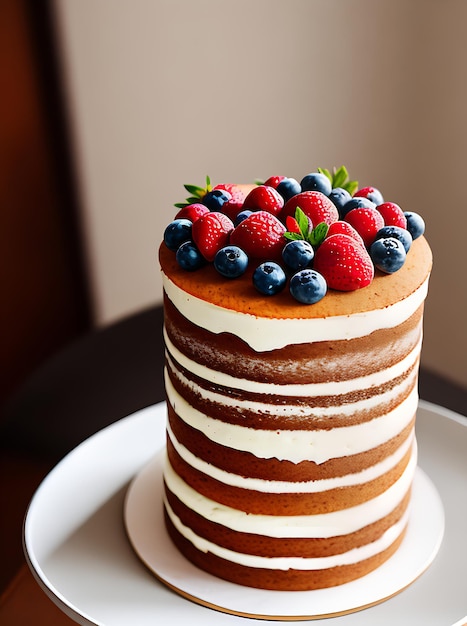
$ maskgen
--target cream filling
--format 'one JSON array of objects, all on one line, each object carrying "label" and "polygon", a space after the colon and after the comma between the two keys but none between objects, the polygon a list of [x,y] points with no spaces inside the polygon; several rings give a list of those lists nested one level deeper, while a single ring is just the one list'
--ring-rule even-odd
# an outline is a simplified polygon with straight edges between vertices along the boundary
[{"label": "cream filling", "polygon": [[279,538],[326,538],[350,534],[389,515],[400,503],[410,488],[416,467],[417,459],[416,447],[414,446],[410,461],[400,478],[384,492],[375,498],[353,507],[329,513],[313,515],[283,516],[262,515],[247,513],[219,503],[200,494],[177,475],[167,458],[164,469],[164,479],[169,490],[188,508],[207,520],[221,525],[233,531]]},{"label": "cream filling", "polygon": [[267,480],[242,476],[225,471],[197,457],[177,440],[169,425],[167,425],[167,432],[176,451],[187,464],[206,475],[224,484],[238,488],[265,493],[308,493],[316,493],[338,488],[347,487],[363,484],[378,478],[393,469],[401,461],[412,445],[416,445],[414,433],[413,431],[395,452],[378,463],[362,471],[332,478],[317,480],[296,482]]},{"label": "cream filling", "polygon": [[284,385],[258,382],[237,378],[209,368],[190,359],[177,349],[168,336],[164,327],[164,337],[167,350],[170,354],[182,367],[198,377],[215,384],[252,393],[271,394],[282,396],[306,396],[310,397],[338,395],[379,386],[403,374],[416,363],[420,353],[422,342],[422,337],[413,350],[406,355],[401,361],[386,369],[364,376],[345,381],[301,384],[288,384]]},{"label": "cream filling", "polygon": [[[281,417],[296,417],[331,418],[335,416],[351,416],[364,411],[370,411],[399,397],[414,385],[419,371],[415,368],[407,378],[403,379],[398,385],[386,391],[355,402],[350,402],[343,404],[327,406],[317,406],[270,403],[263,401],[244,400],[204,389],[184,376],[180,371],[175,369],[173,362],[168,358],[167,365],[182,384],[198,395],[204,400],[225,407],[234,408],[241,413],[245,411]],[[168,379],[166,371],[164,378]]]},{"label": "cream filling", "polygon": [[339,566],[356,564],[382,552],[393,544],[403,531],[408,521],[408,512],[406,511],[399,521],[390,528],[376,541],[340,554],[323,557],[268,557],[239,553],[222,547],[198,536],[191,529],[184,525],[165,499],[164,503],[168,514],[173,524],[180,534],[188,540],[199,550],[205,553],[211,553],[225,560],[248,567],[278,570],[287,570],[291,569],[304,571],[311,570],[322,570]]},{"label": "cream filling", "polygon": [[229,332],[242,339],[256,351],[261,352],[281,348],[291,344],[299,344],[319,341],[342,340],[351,339],[368,335],[376,330],[398,326],[412,315],[419,307],[426,297],[428,289],[428,278],[408,297],[385,308],[348,315],[331,316],[326,318],[298,319],[287,318],[283,319],[265,318],[224,308],[196,297],[179,288],[162,272],[164,290],[167,296],[183,316],[196,325],[213,333]]},{"label": "cream filling", "polygon": [[202,433],[212,441],[225,447],[250,453],[259,458],[275,458],[292,462],[311,461],[322,463],[332,458],[339,458],[367,451],[388,441],[397,435],[409,424],[416,412],[418,401],[418,391],[416,387],[395,409],[381,416],[360,424],[324,430],[269,430],[257,429],[226,423],[207,416],[190,405],[174,388],[168,376],[166,376],[166,389],[168,400],[179,418],[187,424]]}]

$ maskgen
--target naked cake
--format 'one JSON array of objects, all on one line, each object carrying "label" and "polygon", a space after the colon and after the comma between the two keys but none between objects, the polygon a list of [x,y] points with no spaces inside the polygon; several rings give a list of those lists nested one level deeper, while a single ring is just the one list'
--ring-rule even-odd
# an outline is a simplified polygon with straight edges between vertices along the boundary
[{"label": "naked cake", "polygon": [[164,471],[166,527],[174,544],[194,565],[226,580],[253,587],[280,590],[303,590],[337,586],[365,575],[384,563],[400,546],[409,519],[411,486],[418,458],[414,430],[418,398],[417,381],[422,335],[423,309],[433,257],[423,234],[423,219],[383,199],[375,187],[356,189],[343,167],[333,171],[319,170],[298,181],[278,176],[256,186],[222,185],[201,189],[188,186],[191,196],[168,226],[159,253],[164,288],[167,410],[167,457]]}]

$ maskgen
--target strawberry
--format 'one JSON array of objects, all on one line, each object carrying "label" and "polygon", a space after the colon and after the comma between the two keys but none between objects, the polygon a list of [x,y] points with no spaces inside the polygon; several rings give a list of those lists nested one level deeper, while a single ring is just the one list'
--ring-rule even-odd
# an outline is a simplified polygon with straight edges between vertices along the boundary
[{"label": "strawberry", "polygon": [[183,206],[176,215],[175,219],[185,218],[189,220],[193,223],[202,216],[209,212],[209,209],[204,205],[200,203],[194,203],[194,204]]},{"label": "strawberry", "polygon": [[358,233],[351,224],[345,221],[341,220],[334,222],[330,225],[327,233],[327,237],[338,234],[344,234],[350,236],[362,246],[365,247],[362,237]]},{"label": "strawberry", "polygon": [[224,204],[220,210],[228,216],[233,221],[234,221],[238,213],[242,210],[243,204],[249,190],[249,186],[228,183],[226,184],[220,184],[215,186],[212,190],[222,190],[227,192],[231,195],[231,199]]},{"label": "strawberry", "polygon": [[207,261],[212,262],[218,250],[228,244],[230,232],[234,229],[233,223],[225,214],[218,212],[208,212],[193,223],[192,230],[192,234],[193,240],[203,256]]},{"label": "strawberry", "polygon": [[284,201],[281,195],[272,187],[264,185],[259,185],[252,189],[245,199],[243,205],[243,210],[247,209],[253,211],[264,210],[277,216],[280,212],[284,204]]},{"label": "strawberry", "polygon": [[394,203],[390,202],[386,202],[377,206],[377,210],[379,211],[382,216],[384,221],[384,225],[389,226],[397,226],[406,229],[407,227],[407,220],[400,206]]},{"label": "strawberry", "polygon": [[279,216],[281,220],[285,222],[287,216],[294,216],[297,207],[303,210],[306,216],[310,218],[313,224],[317,224],[324,222],[329,225],[339,219],[338,210],[332,201],[322,193],[317,191],[307,191],[298,194],[289,199],[284,206]]},{"label": "strawberry", "polygon": [[384,226],[384,221],[382,216],[376,208],[371,208],[359,207],[351,210],[345,217],[345,221],[351,224],[362,238],[367,248],[372,244],[378,231]]},{"label": "strawberry", "polygon": [[270,176],[263,184],[274,188],[275,190],[281,181],[285,179],[285,176]]},{"label": "strawberry", "polygon": [[286,230],[283,224],[273,215],[266,211],[256,211],[240,223],[231,234],[230,239],[230,243],[239,247],[244,250],[249,257],[262,259],[276,258],[280,256],[282,249],[285,244],[284,234]]},{"label": "strawberry", "polygon": [[298,223],[296,218],[291,216],[287,216],[285,222],[288,233],[289,232],[297,234],[301,234],[301,231]]},{"label": "strawberry", "polygon": [[314,269],[323,275],[329,288],[341,291],[353,291],[364,287],[370,284],[374,276],[374,267],[368,252],[356,241],[350,236],[343,234],[336,234],[325,239],[316,251],[314,259]]},{"label": "strawberry", "polygon": [[354,197],[361,197],[366,198],[378,205],[384,202],[383,197],[380,191],[376,188],[371,186],[367,186],[358,190],[354,193]]}]

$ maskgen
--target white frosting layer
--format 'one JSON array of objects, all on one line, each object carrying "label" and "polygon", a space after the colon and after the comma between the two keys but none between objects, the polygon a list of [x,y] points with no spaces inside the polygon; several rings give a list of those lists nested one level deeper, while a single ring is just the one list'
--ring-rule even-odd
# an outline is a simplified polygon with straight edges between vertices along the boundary
[{"label": "white frosting layer", "polygon": [[367,451],[384,443],[397,435],[409,424],[416,412],[418,400],[418,392],[416,386],[400,405],[388,413],[364,423],[327,430],[272,430],[255,429],[227,423],[207,416],[190,405],[174,388],[168,376],[166,376],[166,389],[168,400],[180,419],[190,426],[201,432],[211,440],[223,446],[251,453],[257,457],[266,459],[275,458],[292,462],[311,461],[322,463],[332,458],[343,457]]},{"label": "white frosting layer", "polygon": [[211,369],[188,358],[173,345],[164,328],[164,338],[168,353],[185,369],[197,376],[212,383],[226,387],[253,393],[268,394],[283,396],[305,396],[310,397],[338,395],[379,386],[403,374],[417,362],[421,350],[422,338],[411,352],[399,362],[389,368],[378,371],[368,375],[338,382],[333,381],[320,383],[298,384],[289,384],[285,385],[259,382],[239,378]]},{"label": "white frosting layer", "polygon": [[234,531],[279,538],[291,537],[310,538],[326,538],[350,534],[389,515],[398,505],[410,488],[415,470],[417,459],[416,447],[414,445],[410,461],[401,477],[382,494],[362,504],[335,512],[314,515],[282,516],[258,515],[244,512],[221,504],[203,496],[189,486],[175,472],[167,458],[164,470],[164,478],[168,488],[184,505],[209,521],[222,525]]},{"label": "white frosting layer", "polygon": [[281,570],[287,570],[291,569],[304,571],[311,570],[321,570],[339,566],[355,564],[378,554],[391,546],[405,529],[408,519],[408,512],[406,511],[399,521],[390,528],[376,541],[340,554],[323,557],[265,557],[235,552],[220,546],[200,537],[182,523],[165,499],[166,510],[175,528],[199,550],[205,553],[209,552],[228,561],[248,567]]},{"label": "white frosting layer", "polygon": [[351,416],[364,411],[370,411],[403,395],[415,384],[418,374],[418,369],[413,369],[409,376],[392,388],[384,392],[353,402],[328,406],[316,406],[289,404],[277,404],[265,401],[258,401],[244,400],[224,394],[209,391],[190,381],[180,371],[175,369],[173,363],[168,356],[167,365],[182,384],[198,394],[203,400],[226,407],[237,409],[241,413],[247,411],[274,416],[287,417],[297,416],[303,418],[309,417],[320,418],[331,418],[335,416]]},{"label": "white frosting layer", "polygon": [[167,296],[182,315],[196,325],[216,334],[224,332],[232,333],[243,340],[257,352],[262,352],[285,347],[287,345],[332,340],[344,340],[365,336],[376,330],[395,327],[410,317],[419,307],[426,297],[428,288],[428,277],[419,288],[406,298],[384,308],[350,315],[311,319],[282,319],[264,318],[227,309],[198,298],[179,288],[162,272],[164,290]]},{"label": "white frosting layer", "polygon": [[380,462],[359,472],[331,478],[318,480],[295,482],[267,480],[242,476],[228,472],[208,463],[192,454],[186,447],[177,440],[169,425],[167,425],[167,432],[176,451],[185,462],[195,469],[224,484],[235,487],[265,493],[316,493],[338,488],[353,486],[366,483],[383,475],[395,467],[401,461],[412,445],[415,440],[414,432],[412,432],[397,450],[391,455],[385,458]]}]

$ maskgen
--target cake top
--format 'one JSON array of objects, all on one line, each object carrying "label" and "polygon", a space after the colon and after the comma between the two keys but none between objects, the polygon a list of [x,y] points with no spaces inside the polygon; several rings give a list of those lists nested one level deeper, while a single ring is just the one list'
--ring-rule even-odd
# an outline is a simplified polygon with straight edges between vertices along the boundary
[{"label": "cake top", "polygon": [[179,210],[164,232],[164,241],[160,248],[160,263],[166,281],[195,297],[225,308],[264,317],[285,318],[318,318],[384,308],[411,295],[427,281],[432,265],[431,251],[424,237],[424,221],[417,213],[403,211],[396,203],[385,202],[380,191],[373,187],[358,188],[358,183],[349,180],[346,168],[330,171],[321,169],[306,176],[300,182],[281,176],[270,177],[265,183],[250,185],[219,185],[212,188],[208,178],[205,188],[185,185],[191,195],[185,203],[176,205]]}]

